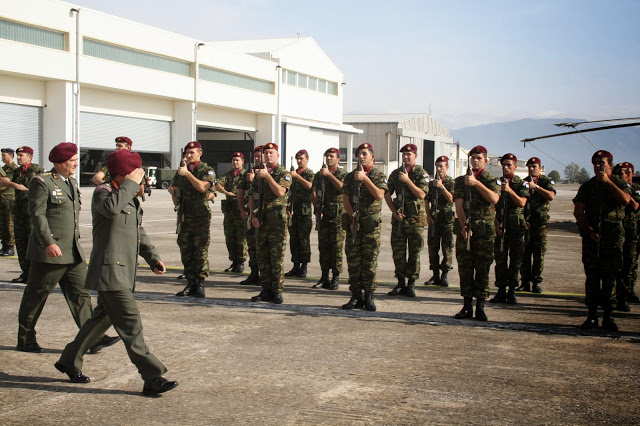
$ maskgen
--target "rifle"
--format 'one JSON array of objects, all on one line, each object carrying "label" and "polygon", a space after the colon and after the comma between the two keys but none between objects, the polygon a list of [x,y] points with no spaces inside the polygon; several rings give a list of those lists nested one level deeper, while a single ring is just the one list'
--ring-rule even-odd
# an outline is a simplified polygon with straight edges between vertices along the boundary
[{"label": "rifle", "polygon": [[[252,151],[249,155],[249,158],[251,158],[251,161],[247,164],[248,168],[246,173],[245,176],[245,182],[248,183],[248,176],[249,172],[253,172],[254,165],[253,161],[253,154]],[[247,218],[246,230],[250,230],[252,226],[251,221],[251,211],[249,211]],[[246,202],[247,209],[248,211],[248,198],[247,196],[249,188],[250,185],[247,185],[247,189],[245,195],[245,199],[241,201]]]},{"label": "rifle", "polygon": [[[353,221],[352,244],[355,244],[356,240],[357,232],[359,225],[360,214],[359,209],[360,205],[360,198],[361,182],[354,179],[355,186],[354,191],[352,198],[352,205],[354,210]],[[361,171],[362,169],[361,163],[358,161],[357,167],[356,171]]]},{"label": "rifle", "polygon": [[[600,249],[602,237],[601,230],[602,230],[603,214],[602,189],[602,184],[598,182],[598,198],[600,202],[599,209],[598,223],[596,233],[598,235],[597,248],[596,246],[597,253],[596,253],[598,262],[600,259]],[[600,169],[598,170],[604,172],[604,160],[602,156],[600,158],[599,165]]]},{"label": "rifle", "polygon": [[433,179],[434,184],[432,185],[434,190],[434,193],[432,197],[431,210],[431,214],[435,222],[437,214],[438,208],[439,189],[435,181],[441,179],[439,173],[436,169],[436,173],[434,181]]},{"label": "rifle", "polygon": [[[293,214],[293,191],[295,183],[295,180],[292,182],[288,192],[287,205],[287,214],[288,226],[290,229],[293,225],[293,220],[292,222]],[[296,171],[293,164],[294,158],[292,155],[291,159],[291,163],[290,172]]]},{"label": "rifle", "polygon": [[530,230],[531,210],[530,201],[533,193],[531,187],[531,183],[533,183],[533,178],[530,168],[529,171],[529,187],[528,189],[529,197],[528,197],[524,207],[524,213],[526,225],[525,236],[525,241],[529,243],[530,237]]},{"label": "rifle", "polygon": [[[254,216],[258,214],[259,223],[261,226],[263,222],[264,202],[264,180],[259,180],[255,183],[258,188],[258,192],[260,203],[258,207],[252,212]],[[260,159],[259,169],[264,169],[265,167],[264,163],[262,159],[263,155],[263,150],[259,150],[261,154]],[[258,228],[254,228],[254,233],[257,240]],[[256,177],[253,178],[256,179]]]},{"label": "rifle", "polygon": [[[317,193],[318,201],[318,205],[316,209],[316,222],[315,229],[317,232],[320,223],[322,219],[322,211],[324,202],[325,188],[325,178],[321,175],[319,176]],[[322,170],[327,168],[327,167],[323,160]]]},{"label": "rifle", "polygon": [[[183,220],[183,216],[182,195],[180,190],[178,186],[178,188],[174,188],[174,195],[177,201],[176,205],[173,210],[176,211],[177,215],[176,222],[176,234],[180,234],[181,226]],[[181,149],[181,156],[180,167],[184,165],[184,149]]]},{"label": "rifle", "polygon": [[[502,202],[501,213],[500,228],[501,232],[500,239],[500,252],[504,252],[504,245],[506,214],[506,201],[507,195],[503,189],[501,194]],[[500,178],[501,184],[507,180],[503,177]]]},{"label": "rifle", "polygon": [[[398,177],[399,184],[398,182],[398,188],[396,192],[397,196],[396,201],[398,206],[397,209],[397,214],[400,215],[404,213],[405,197],[405,184],[401,183]],[[402,232],[402,218],[398,222],[398,227],[396,232],[397,236],[401,236]],[[403,171],[407,172],[403,164],[398,168],[398,173],[401,173]]]},{"label": "rifle", "polygon": [[[465,230],[467,235],[466,246],[466,251],[471,251],[471,223],[470,215],[471,211],[471,204],[472,198],[471,187],[465,185],[464,202],[463,207],[465,214]],[[466,175],[469,176],[473,173],[471,168],[470,159],[470,154],[468,157],[468,166],[467,170]]]}]

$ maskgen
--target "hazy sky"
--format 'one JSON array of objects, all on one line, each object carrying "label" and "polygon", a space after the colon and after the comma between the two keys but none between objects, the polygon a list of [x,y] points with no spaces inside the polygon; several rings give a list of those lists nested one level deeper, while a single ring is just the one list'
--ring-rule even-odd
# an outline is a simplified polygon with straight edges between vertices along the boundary
[{"label": "hazy sky", "polygon": [[425,1],[331,0],[317,1],[255,0],[79,0],[72,3],[171,31],[203,41],[311,36],[345,74],[345,113],[406,113],[431,111],[433,117],[450,129],[480,124],[526,118],[572,117],[590,119],[640,116],[640,0]]}]

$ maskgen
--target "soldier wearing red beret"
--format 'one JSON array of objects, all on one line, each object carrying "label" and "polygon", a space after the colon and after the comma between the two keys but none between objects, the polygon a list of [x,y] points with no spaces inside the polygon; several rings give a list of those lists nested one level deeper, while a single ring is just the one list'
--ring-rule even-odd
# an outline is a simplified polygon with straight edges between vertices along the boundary
[{"label": "soldier wearing red beret", "polygon": [[[132,140],[128,137],[124,136],[120,136],[115,138],[115,151],[124,150],[131,151],[132,145]],[[94,174],[91,181],[94,185],[98,185],[106,181],[110,181],[110,177],[108,175],[108,169],[106,165]]]},{"label": "soldier wearing red beret", "polygon": [[4,164],[0,170],[0,176],[3,176],[0,180],[0,235],[2,242],[2,248],[0,251],[0,256],[13,256],[15,253],[14,247],[15,243],[13,228],[13,222],[11,214],[11,205],[15,199],[15,190],[9,186],[10,180],[14,172],[18,167],[14,162],[14,150],[10,148],[2,148],[2,161]]}]

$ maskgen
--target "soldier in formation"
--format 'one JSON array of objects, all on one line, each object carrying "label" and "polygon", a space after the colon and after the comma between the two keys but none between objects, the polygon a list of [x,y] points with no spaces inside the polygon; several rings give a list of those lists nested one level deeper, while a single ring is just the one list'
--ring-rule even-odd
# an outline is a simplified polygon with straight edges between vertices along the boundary
[{"label": "soldier in formation", "polygon": [[[94,185],[98,185],[104,182],[111,181],[107,167],[105,163],[105,166],[95,173],[91,180]],[[115,138],[115,151],[124,150],[131,151],[132,145],[132,140],[128,137],[124,136],[120,136]]]},{"label": "soldier in formation", "polygon": [[618,331],[618,326],[613,317],[613,311],[616,306],[616,291],[615,280],[623,261],[624,225],[625,207],[629,204],[631,189],[628,184],[612,174],[613,156],[609,151],[601,150],[594,153],[591,159],[595,176],[581,185],[574,200],[574,214],[582,239],[582,259],[586,276],[585,287],[585,303],[588,309],[587,319],[582,323],[582,329],[594,329],[599,326],[598,305],[604,310],[601,327],[609,331]]},{"label": "soldier in formation", "polygon": [[550,203],[555,197],[556,191],[554,187],[555,182],[547,176],[541,175],[541,160],[534,156],[527,161],[528,175],[524,180],[528,190],[527,204],[525,208],[525,218],[527,222],[527,229],[525,233],[524,251],[521,272],[521,285],[515,290],[537,293],[541,293],[542,274],[544,267],[544,257],[546,253]]},{"label": "soldier in formation", "polygon": [[177,210],[177,241],[179,246],[187,284],[184,289],[176,294],[176,296],[194,296],[200,298],[205,298],[204,281],[209,274],[208,251],[210,240],[210,229],[211,213],[209,205],[210,188],[215,188],[216,178],[214,170],[205,163],[200,161],[202,154],[202,147],[199,141],[188,142],[184,149],[186,163],[179,167],[170,187],[174,204]]},{"label": "soldier in formation", "polygon": [[[428,192],[428,174],[420,165],[416,165],[417,151],[417,146],[413,144],[408,144],[399,149],[402,156],[402,166],[391,173],[388,180],[388,191],[384,196],[387,205],[392,213],[392,221],[391,244],[397,282],[397,286],[388,294],[392,296],[402,294],[408,297],[415,297],[415,280],[419,278],[420,270],[420,254],[424,245],[424,228],[427,224],[427,217],[424,199]],[[390,198],[392,194],[396,195],[395,199]]]},{"label": "soldier in formation", "polygon": [[517,167],[517,158],[513,153],[507,153],[500,160],[502,168],[502,178],[497,182],[501,188],[499,201],[496,206],[498,211],[495,218],[496,236],[494,248],[495,260],[495,284],[498,289],[497,294],[489,301],[493,303],[501,303],[516,304],[515,290],[518,285],[519,276],[523,253],[525,231],[527,226],[524,214],[524,208],[527,201],[528,191],[524,184],[523,179],[514,174]]},{"label": "soldier in formation", "polygon": [[[14,239],[13,222],[11,214],[11,206],[15,200],[15,190],[10,187],[0,187],[0,236],[2,244],[0,251],[0,256],[13,256],[15,253],[14,247],[15,243]],[[14,162],[14,150],[10,148],[2,148],[2,161],[4,164],[2,167],[3,177],[11,178],[14,171],[19,167]]]},{"label": "soldier in formation", "polygon": [[[427,241],[430,266],[433,272],[432,277],[424,284],[448,287],[448,272],[452,269],[453,235],[453,229],[455,218],[453,207],[454,179],[447,175],[449,158],[445,156],[440,156],[435,160],[436,174],[434,178],[429,184],[429,189],[425,203],[427,207],[428,235]],[[440,262],[438,252],[442,249],[442,261]]]},{"label": "soldier in formation", "polygon": [[266,143],[263,149],[265,166],[257,171],[251,188],[250,205],[253,226],[257,229],[257,250],[262,289],[260,294],[251,298],[252,302],[267,301],[277,304],[283,303],[284,279],[284,256],[286,247],[287,219],[286,205],[287,201],[287,192],[291,184],[291,176],[285,167],[278,164],[279,154],[277,145],[273,143]]},{"label": "soldier in formation", "polygon": [[377,262],[380,246],[381,218],[382,199],[388,191],[387,180],[384,173],[374,167],[375,156],[371,144],[363,143],[356,150],[358,165],[357,169],[347,174],[342,190],[344,207],[346,212],[343,216],[342,225],[347,234],[346,250],[351,296],[350,300],[342,306],[343,309],[364,308],[369,311],[375,311],[374,294],[376,287],[376,276]]},{"label": "soldier in formation", "polygon": [[243,220],[238,201],[238,190],[240,186],[245,179],[244,164],[244,155],[240,152],[233,152],[230,157],[232,169],[220,177],[215,186],[217,190],[225,195],[226,199],[221,201],[221,210],[224,216],[223,223],[223,227],[226,245],[229,255],[229,259],[233,263],[224,272],[235,272],[240,273],[244,271],[244,265],[247,255],[246,230],[246,220]]},{"label": "soldier in formation", "polygon": [[296,153],[295,157],[298,167],[290,172],[292,181],[288,194],[289,199],[287,212],[290,225],[289,228],[289,247],[293,264],[293,268],[284,275],[290,277],[294,276],[303,278],[307,276],[307,265],[311,260],[310,234],[313,226],[312,215],[311,188],[315,173],[308,166],[309,156],[307,150],[301,150]]},{"label": "soldier in formation", "polygon": [[[338,280],[343,268],[343,249],[346,232],[342,227],[342,217],[345,211],[341,192],[347,172],[339,167],[340,151],[336,148],[329,148],[324,154],[324,163],[319,172],[315,175],[312,186],[312,196],[315,208],[316,222],[316,228],[318,232],[318,246],[321,271],[321,278],[312,288],[317,288],[321,287],[326,289],[337,290],[339,286]],[[333,275],[329,281],[329,270]]]},{"label": "soldier in formation", "polygon": [[493,248],[495,240],[495,205],[498,201],[500,188],[497,178],[484,169],[487,162],[487,150],[482,146],[476,146],[469,151],[469,162],[467,175],[455,178],[454,197],[456,208],[457,221],[454,225],[454,230],[456,234],[456,255],[460,280],[461,295],[464,299],[464,305],[461,311],[454,316],[458,319],[473,318],[473,298],[476,297],[476,305],[475,318],[480,321],[487,321],[484,304],[489,292],[489,270],[493,260],[494,253]]},{"label": "soldier in formation", "polygon": [[246,222],[245,235],[249,258],[250,275],[244,280],[239,283],[243,285],[260,285],[260,279],[256,241],[256,235],[257,231],[251,223],[251,216],[249,208],[249,196],[250,188],[255,178],[255,174],[262,164],[263,160],[263,145],[255,147],[253,151],[253,166],[246,172],[238,190],[237,202],[240,210],[242,219]]}]

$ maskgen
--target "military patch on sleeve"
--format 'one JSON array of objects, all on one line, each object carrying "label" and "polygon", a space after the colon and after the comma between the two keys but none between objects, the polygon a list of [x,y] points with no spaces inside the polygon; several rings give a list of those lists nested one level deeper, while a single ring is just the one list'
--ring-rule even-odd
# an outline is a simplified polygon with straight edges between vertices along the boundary
[{"label": "military patch on sleeve", "polygon": [[109,192],[112,192],[113,190],[111,185],[107,183],[103,183],[96,187],[96,191],[101,190],[105,190]]},{"label": "military patch on sleeve", "polygon": [[501,185],[503,183],[499,180],[501,179],[497,179],[496,181],[497,185]]},{"label": "military patch on sleeve", "polygon": [[529,186],[530,186],[528,181],[524,181],[523,184],[524,187],[529,188]]},{"label": "military patch on sleeve", "polygon": [[287,175],[286,177],[285,175],[285,180],[288,181],[292,180],[291,179],[289,175]]},{"label": "military patch on sleeve", "polygon": [[386,185],[388,182],[388,181],[385,177],[384,182]]},{"label": "military patch on sleeve", "polygon": [[42,182],[44,182],[44,179],[41,177],[43,176],[37,175],[34,177]]},{"label": "military patch on sleeve", "polygon": [[208,171],[207,174],[209,175],[213,175],[213,171]]},{"label": "military patch on sleeve", "polygon": [[551,180],[551,184],[554,185],[555,183],[555,181]]}]

